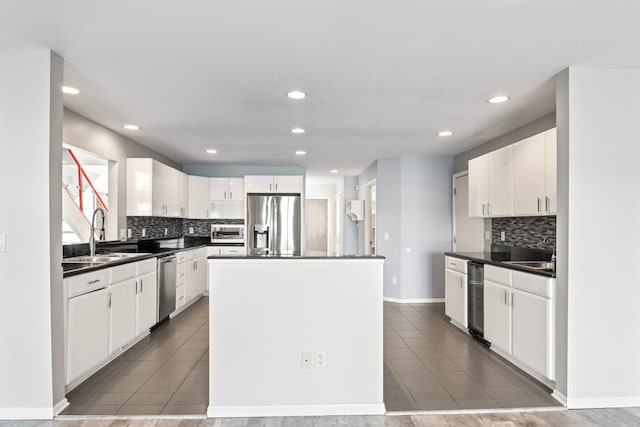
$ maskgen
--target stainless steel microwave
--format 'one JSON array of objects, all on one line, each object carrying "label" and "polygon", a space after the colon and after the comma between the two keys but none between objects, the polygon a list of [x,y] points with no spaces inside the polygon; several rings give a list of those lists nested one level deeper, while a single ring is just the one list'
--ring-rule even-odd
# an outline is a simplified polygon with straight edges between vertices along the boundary
[{"label": "stainless steel microwave", "polygon": [[211,224],[211,243],[236,243],[245,243],[245,228],[244,224]]}]

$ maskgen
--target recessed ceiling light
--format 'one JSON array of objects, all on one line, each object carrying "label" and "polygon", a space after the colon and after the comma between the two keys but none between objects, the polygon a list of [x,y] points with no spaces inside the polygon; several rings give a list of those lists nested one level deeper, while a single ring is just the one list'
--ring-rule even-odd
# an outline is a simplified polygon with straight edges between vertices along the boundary
[{"label": "recessed ceiling light", "polygon": [[291,129],[291,133],[296,134],[301,134],[305,133],[305,129],[297,127]]},{"label": "recessed ceiling light", "polygon": [[330,170],[330,173],[335,174],[339,172],[337,169],[334,169]]},{"label": "recessed ceiling light", "polygon": [[301,91],[295,90],[287,93],[287,96],[292,99],[303,99],[306,97],[306,93],[305,93]]},{"label": "recessed ceiling light", "polygon": [[63,86],[62,89],[63,93],[68,94],[75,95],[77,95],[81,92],[77,89],[72,87],[67,86]]},{"label": "recessed ceiling light", "polygon": [[125,124],[124,127],[125,129],[130,130],[139,130],[140,128],[139,126],[132,124]]},{"label": "recessed ceiling light", "polygon": [[453,134],[453,132],[449,130],[445,130],[438,132],[438,136],[445,137],[452,136]]},{"label": "recessed ceiling light", "polygon": [[306,155],[306,151],[300,150],[299,150],[295,152],[295,154],[301,156]]},{"label": "recessed ceiling light", "polygon": [[494,104],[501,103],[508,101],[510,98],[509,96],[503,95],[496,95],[498,96],[494,96],[488,99],[487,102],[490,103]]},{"label": "recessed ceiling light", "polygon": [[206,153],[211,154],[217,154],[217,150],[215,149],[208,149],[207,148]]}]

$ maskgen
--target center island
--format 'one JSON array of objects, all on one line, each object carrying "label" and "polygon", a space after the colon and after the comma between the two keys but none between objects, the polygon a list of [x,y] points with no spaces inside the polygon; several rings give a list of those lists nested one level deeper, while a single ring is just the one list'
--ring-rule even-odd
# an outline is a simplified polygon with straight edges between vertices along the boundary
[{"label": "center island", "polygon": [[385,413],[383,398],[383,269],[384,257],[271,257],[257,256],[235,257],[212,256],[208,258],[210,301],[209,363],[210,369],[208,417],[219,417],[337,415],[372,415]]}]

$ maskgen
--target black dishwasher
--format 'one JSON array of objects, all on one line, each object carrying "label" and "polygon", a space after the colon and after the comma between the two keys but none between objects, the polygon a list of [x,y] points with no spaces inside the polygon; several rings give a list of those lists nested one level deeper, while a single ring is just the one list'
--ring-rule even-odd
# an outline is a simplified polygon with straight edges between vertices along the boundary
[{"label": "black dishwasher", "polygon": [[478,339],[485,344],[489,344],[483,339],[484,331],[484,264],[472,262],[467,262],[468,272],[467,287],[468,305],[468,326],[469,332],[474,338]]}]

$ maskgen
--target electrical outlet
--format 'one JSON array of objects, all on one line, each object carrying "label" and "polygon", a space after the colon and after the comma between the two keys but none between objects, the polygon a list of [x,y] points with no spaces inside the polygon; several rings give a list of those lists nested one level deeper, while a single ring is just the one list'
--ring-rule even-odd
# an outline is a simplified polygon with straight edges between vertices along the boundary
[{"label": "electrical outlet", "polygon": [[398,281],[396,276],[393,276],[392,279],[392,283],[393,285],[397,285]]},{"label": "electrical outlet", "polygon": [[500,233],[500,237],[501,241],[505,241],[506,237],[506,235],[505,231],[501,231]]},{"label": "electrical outlet", "polygon": [[0,234],[0,252],[6,252],[6,235],[4,234]]},{"label": "electrical outlet", "polygon": [[302,352],[301,363],[301,368],[304,369],[309,369],[313,368],[313,352]]},{"label": "electrical outlet", "polygon": [[132,237],[132,229],[128,228],[130,229],[127,229],[127,237],[130,238]]},{"label": "electrical outlet", "polygon": [[146,230],[144,227],[141,231],[141,235],[142,237],[146,237]]},{"label": "electrical outlet", "polygon": [[168,234],[168,228],[165,228],[164,231],[164,236],[167,236]]},{"label": "electrical outlet", "polygon": [[189,227],[189,234],[194,234],[194,229],[193,227]]},{"label": "electrical outlet", "polygon": [[315,367],[318,368],[324,368],[326,365],[326,356],[325,352],[316,352],[315,355]]},{"label": "electrical outlet", "polygon": [[406,248],[405,251],[407,253],[411,253],[411,248]]}]

